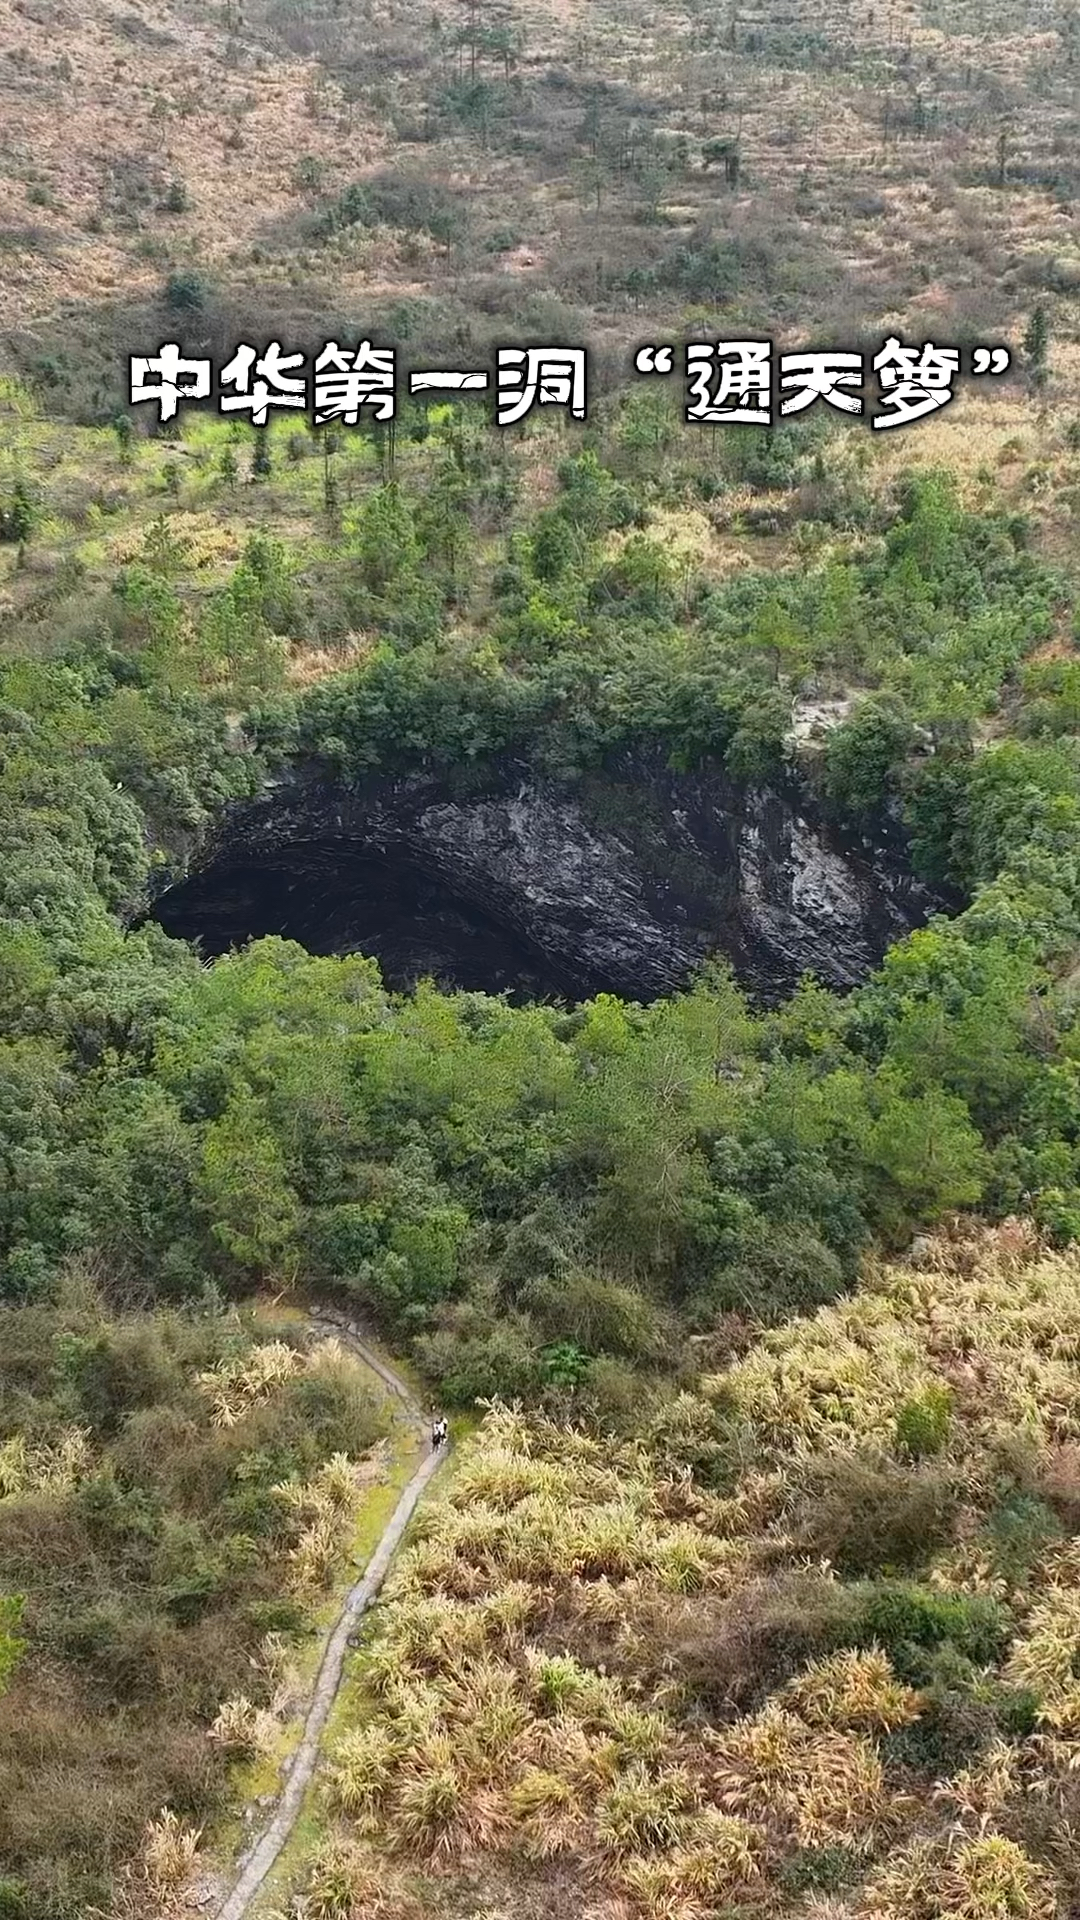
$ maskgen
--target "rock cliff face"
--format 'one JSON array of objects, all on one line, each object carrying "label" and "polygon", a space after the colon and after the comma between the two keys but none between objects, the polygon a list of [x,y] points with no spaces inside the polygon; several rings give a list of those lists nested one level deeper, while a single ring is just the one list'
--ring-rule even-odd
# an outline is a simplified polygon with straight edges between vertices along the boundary
[{"label": "rock cliff face", "polygon": [[812,813],[796,790],[743,790],[715,770],[683,775],[639,754],[608,774],[559,785],[523,766],[504,766],[463,794],[432,778],[376,779],[345,789],[297,773],[256,802],[230,808],[187,881],[162,895],[153,912],[170,933],[199,940],[208,955],[268,932],[282,933],[321,953],[361,950],[378,958],[389,984],[402,987],[429,973],[445,984],[535,996],[583,997],[604,989],[642,1000],[672,991],[709,955],[727,956],[745,985],[763,1000],[780,996],[808,969],[831,986],[850,987],[874,965],[886,948],[938,904],[905,873],[899,853],[846,846]]}]

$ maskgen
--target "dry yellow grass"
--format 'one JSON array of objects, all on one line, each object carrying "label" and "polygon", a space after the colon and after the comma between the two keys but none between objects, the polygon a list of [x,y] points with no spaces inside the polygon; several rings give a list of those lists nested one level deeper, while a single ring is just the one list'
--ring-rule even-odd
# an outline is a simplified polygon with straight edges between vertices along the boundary
[{"label": "dry yellow grass", "polygon": [[[127,10],[133,31],[126,37],[106,10],[20,6],[0,0],[0,42],[11,64],[2,93],[6,145],[15,162],[0,177],[0,225],[41,238],[7,246],[0,290],[0,321],[10,324],[53,311],[64,301],[152,291],[161,283],[161,268],[139,253],[139,238],[156,237],[207,263],[238,259],[270,219],[296,208],[295,167],[299,155],[310,154],[334,177],[344,160],[334,121],[312,114],[312,94],[326,89],[314,63],[275,52],[258,66],[253,43],[238,66],[229,65],[225,24],[165,0]],[[153,196],[145,207],[122,185],[129,172],[185,182],[190,206],[176,215],[155,210]],[[349,171],[375,156],[383,142],[376,126],[360,124],[349,137]],[[112,192],[127,220],[115,231],[92,230]],[[56,36],[56,12],[63,15],[63,39]]]},{"label": "dry yellow grass", "polygon": [[[613,116],[687,145],[688,161],[664,186],[662,216],[684,238],[703,220],[742,244],[778,247],[774,329],[786,339],[822,322],[949,337],[983,294],[995,313],[1009,306],[1014,340],[1041,287],[1054,306],[1056,408],[1075,411],[1080,253],[1067,192],[1053,190],[1054,169],[1073,136],[1064,14],[1048,4],[1024,15],[1003,3],[972,32],[976,10],[854,7],[841,0],[795,0],[780,20],[732,9],[730,22],[640,0],[521,0],[519,77],[558,134],[550,161],[539,169],[529,151],[440,119],[433,140],[403,148],[395,143],[395,119],[419,121],[453,71],[424,20],[409,46],[427,65],[400,64],[403,26],[396,7],[376,4],[352,14],[194,8],[179,0],[141,0],[124,14],[0,0],[0,40],[9,64],[0,86],[9,161],[0,179],[0,231],[5,236],[0,321],[19,326],[75,303],[155,294],[171,264],[192,265],[249,290],[261,285],[359,312],[386,296],[472,299],[474,284],[498,276],[542,290],[582,310],[593,345],[619,354],[655,325],[680,332],[720,318],[661,285],[642,302],[565,283],[569,258],[612,272],[653,243],[634,218],[635,180],[613,175],[597,210],[575,180],[588,146],[562,146],[564,107],[546,92],[552,67],[626,94]],[[467,247],[448,265],[440,244],[385,227],[353,229],[309,254],[285,227],[316,200],[383,165],[401,165],[468,196],[477,238],[497,224],[514,229],[516,243],[493,255]],[[971,394],[915,435],[882,436],[884,461],[908,460],[916,436],[930,454],[941,431],[960,465],[973,472],[1031,413],[1023,399]],[[743,171],[737,192],[718,188],[718,170],[702,165],[702,143],[715,136],[739,139]],[[336,74],[373,74],[360,101],[346,102]],[[1012,169],[1006,192],[991,184],[1003,128]],[[793,304],[783,262],[793,247],[807,291]],[[187,204],[162,211],[169,182],[183,182]],[[915,99],[926,107],[923,125],[908,123]],[[302,158],[317,189],[297,178]]]},{"label": "dry yellow grass", "polygon": [[[773,1689],[751,1670],[746,1683],[765,1697],[726,1723],[710,1727],[685,1694],[686,1671],[662,1652],[678,1605],[676,1646],[756,1618],[794,1549],[787,1526],[809,1472],[860,1447],[888,1455],[901,1409],[931,1382],[949,1383],[956,1410],[936,1465],[960,1490],[955,1536],[923,1576],[955,1595],[956,1556],[978,1539],[988,1554],[1002,1458],[1021,1425],[1037,1458],[1050,1460],[1060,1435],[1075,1427],[1074,1331],[1080,1316],[1080,1253],[1051,1254],[1014,1225],[939,1238],[917,1263],[875,1270],[854,1298],[777,1330],[696,1396],[686,1393],[656,1421],[648,1443],[618,1446],[499,1405],[460,1452],[456,1475],[396,1569],[374,1642],[363,1658],[364,1716],[340,1737],[326,1781],[339,1825],[333,1868],[366,1916],[371,1863],[385,1859],[388,1879],[413,1862],[418,1915],[440,1915],[481,1873],[488,1897],[526,1914],[566,1899],[622,1920],[704,1920],[720,1906],[791,1920],[1065,1920],[1067,1901],[1054,1859],[1024,1840],[1025,1807],[1071,1805],[1080,1751],[1073,1663],[1080,1643],[1080,1551],[1048,1534],[1010,1591],[1016,1624],[1002,1667],[977,1682],[1032,1690],[1035,1731],[993,1734],[936,1778],[897,1760],[896,1738],[920,1740],[932,1693],[902,1678],[882,1646],[857,1638],[802,1662]],[[740,1452],[774,1468],[747,1467],[723,1496],[695,1485],[673,1462],[715,1420],[742,1422]],[[791,1875],[819,1857],[844,1863],[845,1890],[796,1898]],[[702,1567],[702,1597],[678,1601],[669,1580],[674,1546]],[[820,1608],[858,1592],[828,1570],[806,1571]],[[319,1912],[319,1863],[308,1892]]]}]

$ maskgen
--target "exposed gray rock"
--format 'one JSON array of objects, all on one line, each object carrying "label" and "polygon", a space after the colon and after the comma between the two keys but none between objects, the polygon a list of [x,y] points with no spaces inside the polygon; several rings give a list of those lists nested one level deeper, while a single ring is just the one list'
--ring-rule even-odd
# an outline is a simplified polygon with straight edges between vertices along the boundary
[{"label": "exposed gray rock", "polygon": [[835,698],[807,698],[795,703],[792,713],[792,722],[787,741],[795,747],[814,747],[824,743],[830,732],[845,721],[859,704],[859,696],[848,695]]},{"label": "exposed gray rock", "polygon": [[209,953],[267,931],[288,934],[317,952],[368,951],[380,959],[390,984],[403,985],[426,973],[461,985],[578,997],[603,989],[645,999],[673,990],[712,954],[726,956],[755,994],[775,998],[809,969],[834,986],[851,986],[935,903],[906,873],[899,853],[846,844],[815,815],[797,789],[739,789],[718,770],[676,774],[655,758],[627,756],[614,773],[560,785],[525,767],[503,767],[464,794],[435,778],[373,779],[349,790],[296,774],[259,801],[230,807],[186,882],[164,894],[154,911],[169,931],[200,939]]}]

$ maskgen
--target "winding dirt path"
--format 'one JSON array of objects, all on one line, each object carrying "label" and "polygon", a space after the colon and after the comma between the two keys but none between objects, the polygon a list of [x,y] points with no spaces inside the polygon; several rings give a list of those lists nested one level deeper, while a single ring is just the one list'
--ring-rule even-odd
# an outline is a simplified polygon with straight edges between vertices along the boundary
[{"label": "winding dirt path", "polygon": [[[245,1920],[294,1829],[317,1763],[322,1737],[340,1683],[350,1636],[377,1596],[420,1496],[446,1453],[426,1453],[400,1499],[360,1579],[348,1593],[324,1651],[299,1744],[292,1757],[289,1775],[265,1827],[244,1856],[239,1876],[217,1913],[216,1920]],[[404,1380],[369,1347],[349,1319],[323,1312],[313,1318],[313,1325],[335,1335],[354,1352],[402,1404],[424,1441],[426,1437],[423,1413]]]}]

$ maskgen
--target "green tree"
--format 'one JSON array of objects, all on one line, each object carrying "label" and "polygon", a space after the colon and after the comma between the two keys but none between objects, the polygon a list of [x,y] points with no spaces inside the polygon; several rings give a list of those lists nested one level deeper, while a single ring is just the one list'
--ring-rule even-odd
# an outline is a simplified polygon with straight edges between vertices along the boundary
[{"label": "green tree", "polygon": [[766,661],[774,678],[779,679],[797,672],[803,657],[803,643],[797,627],[788,611],[776,596],[770,596],[762,605],[755,618],[748,637],[748,645]]},{"label": "green tree", "polygon": [[119,412],[113,420],[113,430],[117,441],[118,453],[121,465],[126,468],[132,466],[134,459],[134,449],[135,427],[130,415],[125,412]]},{"label": "green tree", "polygon": [[242,1083],[233,1088],[225,1113],[207,1128],[195,1189],[214,1238],[239,1267],[265,1275],[288,1276],[295,1262],[301,1213],[298,1198],[288,1179],[285,1159],[278,1141],[267,1125],[259,1102]]},{"label": "green tree", "polygon": [[451,458],[440,461],[416,518],[416,535],[425,553],[446,575],[451,596],[455,594],[458,582],[458,571],[471,537],[468,482],[456,461]]},{"label": "green tree", "polygon": [[537,578],[547,583],[556,582],[575,561],[576,547],[572,531],[563,515],[549,510],[539,516],[533,527],[530,544],[532,569]]},{"label": "green tree", "polygon": [[827,798],[837,812],[855,821],[868,822],[880,814],[896,787],[898,777],[914,739],[914,726],[899,700],[869,699],[860,702],[846,720],[828,734],[823,753],[823,786]]},{"label": "green tree", "polygon": [[962,1100],[935,1088],[914,1096],[887,1070],[879,1076],[876,1089],[881,1107],[865,1138],[865,1160],[875,1182],[872,1203],[877,1220],[887,1234],[905,1234],[914,1224],[932,1222],[951,1209],[973,1205],[981,1198],[988,1168],[986,1153]]},{"label": "green tree", "polygon": [[1032,311],[1023,338],[1023,355],[1033,383],[1037,388],[1044,385],[1048,377],[1048,358],[1051,333],[1048,309],[1041,301]]},{"label": "green tree", "polygon": [[412,506],[396,482],[390,482],[372,492],[355,512],[346,516],[345,533],[348,549],[358,565],[365,583],[373,590],[381,592],[403,575],[419,573],[421,550]]},{"label": "green tree", "polygon": [[37,510],[26,483],[20,478],[15,480],[9,500],[6,506],[0,510],[0,539],[21,545],[28,541],[36,526],[38,517]]}]

